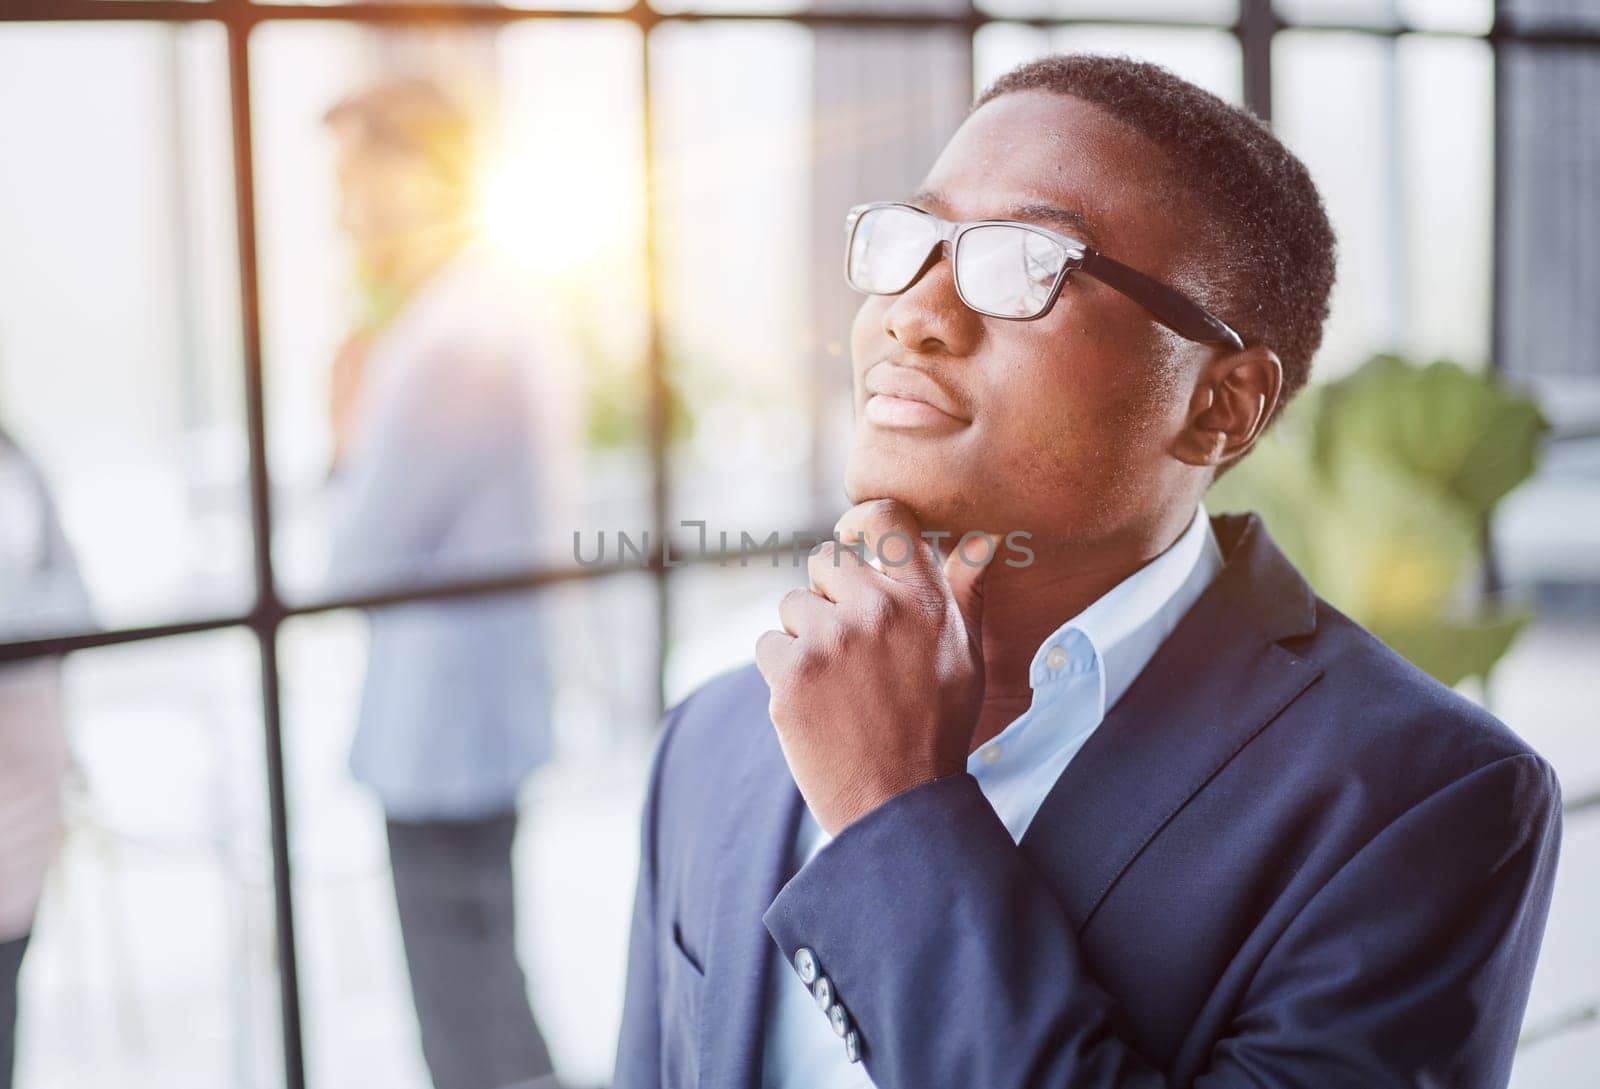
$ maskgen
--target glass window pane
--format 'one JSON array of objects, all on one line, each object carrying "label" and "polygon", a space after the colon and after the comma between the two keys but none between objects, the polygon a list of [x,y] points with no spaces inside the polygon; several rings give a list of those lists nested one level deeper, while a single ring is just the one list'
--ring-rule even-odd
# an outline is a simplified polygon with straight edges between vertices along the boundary
[{"label": "glass window pane", "polygon": [[[1500,53],[1505,128],[1500,310],[1503,336],[1501,367],[1508,379],[1536,396],[1554,428],[1537,476],[1507,498],[1495,517],[1495,552],[1501,574],[1522,595],[1536,594],[1542,614],[1586,620],[1592,632],[1600,613],[1595,593],[1600,577],[1600,331],[1594,300],[1600,288],[1600,231],[1592,212],[1600,185],[1600,143],[1595,124],[1600,96],[1600,51],[1564,46],[1507,44]],[[1576,639],[1550,645],[1552,669],[1547,673],[1532,652],[1513,651],[1518,666],[1507,666],[1530,711],[1571,728],[1556,742],[1568,757],[1562,781],[1570,793],[1600,788],[1600,750],[1588,725],[1595,702],[1595,684],[1580,686],[1576,675],[1558,672],[1567,652],[1585,646]],[[1571,761],[1589,753],[1581,781],[1565,773]]]},{"label": "glass window pane", "polygon": [[1487,32],[1494,21],[1494,0],[1273,0],[1278,14],[1288,22],[1365,25],[1383,27],[1402,25],[1422,29],[1482,33]]},{"label": "glass window pane", "polygon": [[1077,52],[1124,55],[1163,66],[1232,103],[1242,103],[1242,56],[1235,37],[1220,31],[1128,26],[1070,26],[1048,30],[999,22],[981,28],[974,37],[974,68],[977,93],[1014,66],[1050,53]]},{"label": "glass window pane", "polygon": [[[1485,365],[1489,351],[1492,220],[1492,59],[1485,43],[1405,36],[1399,39],[1329,32],[1284,32],[1275,41],[1275,129],[1308,165],[1326,202],[1339,241],[1339,275],[1315,376],[1327,378],[1346,372],[1376,351],[1398,351],[1423,359],[1450,357],[1474,368]],[[1343,88],[1338,96],[1325,92],[1333,84]]]},{"label": "glass window pane", "polygon": [[63,556],[72,553],[96,621],[121,626],[241,610],[250,600],[251,545],[248,514],[224,39],[215,25],[0,25],[0,131],[6,134],[0,185],[0,429],[17,440],[1,454],[0,639],[84,626],[83,609],[60,602]]},{"label": "glass window pane", "polygon": [[1487,33],[1493,23],[1495,0],[1397,0],[1398,13],[1402,22],[1406,25],[1423,29],[1450,30],[1474,33]]},{"label": "glass window pane", "polygon": [[[1473,367],[1485,365],[1490,353],[1493,226],[1493,54],[1487,42],[1406,35],[1397,42],[1399,182],[1403,189],[1402,218],[1406,244],[1403,351],[1422,358],[1449,357]],[[1360,275],[1353,266],[1344,275]]]},{"label": "glass window pane", "polygon": [[274,551],[288,596],[305,598],[514,571],[535,564],[574,565],[572,532],[581,526],[648,526],[647,409],[640,36],[626,22],[542,20],[508,27],[391,31],[336,24],[268,24],[253,36],[265,345],[277,522]]},{"label": "glass window pane", "polygon": [[1600,9],[1590,0],[1502,0],[1505,14],[1514,26],[1530,26],[1600,28]]},{"label": "glass window pane", "polygon": [[980,94],[996,79],[1017,66],[1053,52],[1049,30],[1023,24],[996,22],[979,27],[974,35],[973,46],[974,97]]},{"label": "glass window pane", "polygon": [[1517,381],[1541,392],[1553,422],[1565,431],[1594,435],[1600,427],[1600,312],[1593,304],[1600,291],[1600,222],[1594,215],[1600,185],[1600,48],[1508,43],[1501,52],[1505,121],[1502,275],[1503,369]]},{"label": "glass window pane", "polygon": [[651,39],[664,350],[676,398],[672,452],[674,519],[708,521],[710,533],[801,526],[809,511],[813,336],[840,337],[843,331],[812,331],[812,36],[803,28],[780,25],[665,25]]},{"label": "glass window pane", "polygon": [[[539,593],[328,614],[290,621],[282,636],[286,751],[309,1084],[426,1089],[431,1084],[421,1042],[438,1024],[439,1000],[475,1004],[473,1024],[533,1016],[564,1084],[604,1084],[611,1072],[620,1020],[627,929],[637,864],[638,819],[656,720],[655,579],[635,572],[582,580]],[[437,958],[459,934],[428,920],[428,890],[472,888],[445,915],[487,920],[503,954],[481,968],[482,989],[461,995],[442,982]],[[530,1075],[529,1028],[507,1046],[454,1033],[456,1045],[487,1049],[507,1085]]]},{"label": "glass window pane", "polygon": [[[1391,349],[1399,340],[1404,322],[1400,299],[1404,250],[1397,227],[1399,200],[1392,175],[1397,135],[1390,106],[1394,78],[1388,42],[1363,35],[1285,32],[1278,35],[1274,45],[1274,119],[1276,131],[1307,165],[1323,197],[1339,243],[1339,272],[1323,342],[1315,363],[1315,377],[1331,378],[1354,368],[1372,352]],[[1327,94],[1327,87],[1341,86],[1339,95]]]},{"label": "glass window pane", "polygon": [[[763,631],[779,627],[778,601],[791,588],[808,585],[807,547],[789,548],[790,541],[785,534],[784,549],[771,556],[756,556],[753,548],[741,559],[737,547],[731,546],[725,565],[715,562],[681,569],[671,576],[669,646],[665,690],[668,705],[690,694],[697,686],[723,672],[753,662],[755,642]],[[715,625],[705,622],[707,617],[717,617]]]},{"label": "glass window pane", "polygon": [[[1600,1054],[1600,1019],[1589,1016],[1590,1006],[1577,1011],[1564,1011],[1560,1024],[1524,1021],[1524,1034],[1539,1032],[1540,1039],[1520,1045],[1515,1059],[1508,1089],[1539,1089],[1554,1085],[1582,1084],[1582,1080],[1593,1068],[1595,1054]],[[1541,957],[1541,967],[1547,958]]]},{"label": "glass window pane", "polygon": [[[1534,587],[1540,585],[1555,592],[1593,593],[1588,588],[1600,583],[1600,467],[1600,437],[1578,433],[1547,443],[1537,476],[1510,494],[1496,511],[1494,530],[1495,555],[1502,577],[1513,586]],[[1556,419],[1574,407],[1565,395],[1539,395],[1543,412]],[[1595,759],[1600,763],[1600,745],[1596,746]],[[1592,413],[1597,407],[1593,400],[1587,407]],[[1585,730],[1584,739],[1592,739],[1592,732]]]},{"label": "glass window pane", "polygon": [[[105,1085],[264,1086],[282,1085],[282,1043],[257,647],[248,632],[231,631],[75,653],[64,662],[7,666],[0,673],[0,760],[8,784],[0,802],[0,834],[11,880],[17,859],[30,857],[29,840],[45,847],[58,789],[63,836],[48,866],[21,977],[17,1085],[88,1089]],[[24,758],[59,749],[64,741],[71,763]],[[0,901],[13,902],[14,887],[5,888]]]},{"label": "glass window pane", "polygon": [[[1600,747],[1595,736],[1593,711],[1600,692],[1592,665],[1600,656],[1600,603],[1592,558],[1587,572],[1562,572],[1549,562],[1542,571],[1523,561],[1509,570],[1510,584],[1520,597],[1537,605],[1537,619],[1494,670],[1490,692],[1490,706],[1556,766],[1565,794],[1573,798],[1600,792]],[[1571,469],[1559,464],[1527,487],[1533,491],[1549,491],[1542,506],[1552,506],[1551,500],[1579,500],[1571,491],[1563,497],[1551,479],[1568,475]],[[1592,449],[1589,453],[1591,473],[1600,453]],[[1522,493],[1506,505],[1521,508]],[[1497,545],[1506,540],[1507,533],[1496,534]],[[1593,476],[1589,482],[1590,498],[1593,494]],[[1581,538],[1571,544],[1589,544]]]},{"label": "glass window pane", "polygon": [[[1537,1089],[1544,1086],[1580,1085],[1590,1078],[1600,1039],[1600,1031],[1588,1013],[1595,1004],[1595,981],[1600,978],[1600,944],[1593,940],[1593,920],[1600,915],[1600,809],[1593,808],[1565,816],[1555,889],[1523,1028],[1524,1043],[1518,1050],[1510,1084],[1517,1089]],[[1562,783],[1569,800],[1576,794]]]}]

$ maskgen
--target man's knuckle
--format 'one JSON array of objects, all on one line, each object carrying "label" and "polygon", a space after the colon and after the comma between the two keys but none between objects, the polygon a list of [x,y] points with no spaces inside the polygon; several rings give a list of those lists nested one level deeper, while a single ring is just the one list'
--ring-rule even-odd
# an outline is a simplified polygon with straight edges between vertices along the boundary
[{"label": "man's knuckle", "polygon": [[765,671],[770,672],[780,665],[780,652],[783,641],[787,638],[784,634],[773,630],[768,630],[759,636],[755,647],[757,660],[762,663]]},{"label": "man's knuckle", "polygon": [[803,684],[815,680],[826,671],[830,656],[818,640],[801,647],[794,660],[791,676],[796,684]]},{"label": "man's knuckle", "polygon": [[860,604],[857,612],[862,624],[874,635],[895,621],[898,611],[898,603],[892,595],[880,592],[868,595]]},{"label": "man's knuckle", "polygon": [[950,604],[940,588],[928,588],[920,590],[913,595],[914,607],[920,617],[930,621],[943,621]]}]

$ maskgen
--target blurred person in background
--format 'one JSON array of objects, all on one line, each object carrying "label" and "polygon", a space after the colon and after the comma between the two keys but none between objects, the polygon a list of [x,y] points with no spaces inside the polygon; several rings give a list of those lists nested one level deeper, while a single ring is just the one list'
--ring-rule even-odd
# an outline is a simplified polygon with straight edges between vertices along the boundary
[{"label": "blurred person in background", "polygon": [[[527,301],[515,277],[474,234],[477,137],[470,115],[433,83],[411,80],[385,83],[342,101],[324,116],[336,142],[341,226],[353,243],[364,295],[363,312],[333,364],[330,413],[335,452],[329,589],[345,595],[495,573],[526,554],[536,528],[539,489],[533,396],[539,357],[526,323]],[[552,1061],[534,1019],[516,954],[512,857],[519,786],[549,752],[549,683],[538,612],[525,595],[405,604],[371,611],[369,661],[350,766],[357,779],[374,789],[385,811],[393,881],[423,1051],[437,1089],[489,1089],[549,1074]]]},{"label": "blurred person in background", "polygon": [[[61,790],[70,763],[64,730],[59,659],[43,659],[0,668],[0,1089],[11,1089],[14,1061],[19,975],[48,868],[62,831]],[[85,627],[90,623],[88,600],[73,556],[42,475],[0,426],[0,641],[34,637],[54,631]]]}]

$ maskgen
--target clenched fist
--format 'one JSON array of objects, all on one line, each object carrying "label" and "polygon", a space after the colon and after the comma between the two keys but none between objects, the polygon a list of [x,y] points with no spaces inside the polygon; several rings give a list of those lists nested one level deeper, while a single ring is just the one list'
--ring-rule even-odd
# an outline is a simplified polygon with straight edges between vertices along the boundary
[{"label": "clenched fist", "polygon": [[[888,499],[859,504],[844,515],[836,528],[842,543],[826,542],[809,559],[810,588],[790,590],[780,602],[781,631],[765,631],[756,644],[756,662],[771,691],[770,713],[791,772],[813,816],[830,836],[904,790],[965,769],[983,698],[984,679],[981,636],[982,582],[993,544],[971,539],[967,554],[955,547],[943,563],[906,506]],[[881,558],[881,571],[863,561],[863,556]]]}]

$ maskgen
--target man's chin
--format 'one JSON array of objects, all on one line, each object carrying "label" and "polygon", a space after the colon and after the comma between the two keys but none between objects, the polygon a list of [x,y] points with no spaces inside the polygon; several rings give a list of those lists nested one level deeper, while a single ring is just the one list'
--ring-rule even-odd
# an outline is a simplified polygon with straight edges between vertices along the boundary
[{"label": "man's chin", "polygon": [[853,456],[847,468],[845,483],[846,498],[853,505],[884,498],[897,500],[910,510],[924,530],[943,532],[962,531],[971,524],[972,508],[966,496],[971,494],[965,482],[951,475],[926,472],[908,463],[886,464],[877,458],[868,462]]}]

